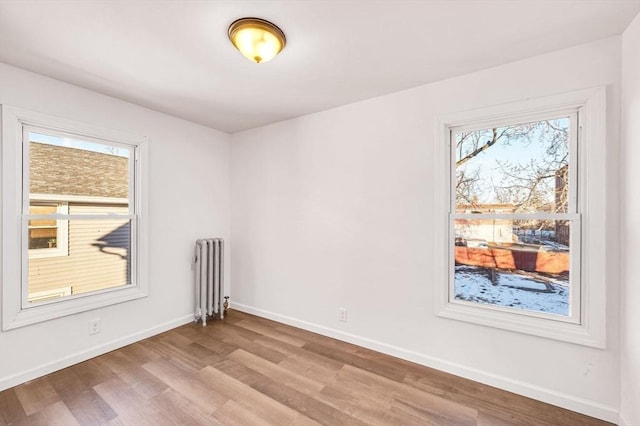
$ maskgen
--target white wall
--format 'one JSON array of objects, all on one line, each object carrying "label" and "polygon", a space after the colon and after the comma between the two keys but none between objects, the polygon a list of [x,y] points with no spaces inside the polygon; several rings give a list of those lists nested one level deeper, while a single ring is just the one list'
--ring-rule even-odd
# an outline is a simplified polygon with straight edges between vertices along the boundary
[{"label": "white wall", "polygon": [[[232,263],[234,307],[331,335],[602,418],[617,421],[619,402],[619,325],[618,202],[620,38],[616,37],[303,117],[232,135],[232,213],[231,231],[234,248]],[[443,254],[433,252],[434,221],[443,206],[434,206],[434,182],[438,181],[432,170],[436,116],[445,114],[601,85],[608,85],[608,115],[607,198],[605,202],[611,231],[602,252],[607,258],[607,350],[602,350],[435,317],[434,292],[433,267]],[[338,307],[348,308],[348,322],[338,322]]]},{"label": "white wall", "polygon": [[640,191],[638,187],[638,159],[640,159],[640,15],[638,15],[623,34],[622,43],[622,130],[621,165],[622,186],[621,195],[622,202],[621,217],[622,262],[621,321],[621,425],[640,425],[640,333],[638,329],[640,322],[640,271],[638,267],[638,244],[640,240],[640,225],[637,214],[640,210]]},{"label": "white wall", "polygon": [[[0,390],[121,345],[181,324],[193,318],[193,285],[191,264],[195,239],[207,236],[229,237],[229,171],[230,141],[229,135],[6,65],[0,63],[0,103],[20,107],[101,127],[150,137],[150,172],[149,197],[150,233],[150,295],[146,298],[0,333]],[[100,334],[88,336],[88,320],[101,317],[102,329]],[[16,253],[1,254],[16,259]]]}]

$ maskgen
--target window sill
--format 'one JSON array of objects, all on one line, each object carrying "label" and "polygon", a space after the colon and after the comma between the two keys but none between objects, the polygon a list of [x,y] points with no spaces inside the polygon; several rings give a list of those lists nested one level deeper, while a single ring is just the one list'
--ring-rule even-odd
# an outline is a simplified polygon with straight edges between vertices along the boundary
[{"label": "window sill", "polygon": [[447,303],[442,306],[437,314],[440,317],[458,320],[511,331],[543,337],[586,346],[604,349],[606,345],[604,337],[595,335],[586,324],[574,324],[561,321],[554,321],[547,318],[536,318],[516,312],[496,311],[489,309],[485,306],[477,306],[455,303]]},{"label": "window sill", "polygon": [[5,331],[53,319],[78,313],[146,297],[147,292],[138,287],[132,286],[128,288],[121,287],[107,290],[97,293],[88,293],[75,296],[71,296],[65,297],[63,301],[59,299],[49,303],[34,303],[30,306],[13,313],[5,312],[3,314],[2,330]]}]

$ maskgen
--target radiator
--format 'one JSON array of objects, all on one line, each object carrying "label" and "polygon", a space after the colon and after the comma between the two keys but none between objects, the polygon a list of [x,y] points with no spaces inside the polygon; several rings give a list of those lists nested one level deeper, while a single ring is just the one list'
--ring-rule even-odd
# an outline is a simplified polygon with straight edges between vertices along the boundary
[{"label": "radiator", "polygon": [[195,322],[201,319],[203,326],[206,326],[207,317],[215,318],[217,316],[223,320],[225,307],[223,299],[224,281],[223,276],[224,242],[222,238],[211,238],[196,240],[195,255]]}]

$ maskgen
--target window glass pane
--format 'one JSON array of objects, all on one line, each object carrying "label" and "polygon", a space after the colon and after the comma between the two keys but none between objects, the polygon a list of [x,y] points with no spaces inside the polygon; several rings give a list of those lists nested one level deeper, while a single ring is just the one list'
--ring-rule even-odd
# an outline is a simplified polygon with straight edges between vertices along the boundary
[{"label": "window glass pane", "polygon": [[[28,243],[29,249],[39,249],[56,248],[58,236],[57,219],[35,219],[33,220],[29,220],[29,241]],[[47,214],[57,214],[57,205],[37,205],[31,204],[29,210],[30,214],[36,214],[40,215]]]},{"label": "window glass pane", "polygon": [[[51,205],[47,204],[41,205],[43,204],[37,204],[31,203],[29,211],[30,214],[38,215],[51,214],[57,214],[57,205],[53,204]],[[34,224],[35,227],[35,222],[39,222],[41,221],[30,221],[30,224]],[[50,222],[50,220],[42,220],[41,222]]]},{"label": "window glass pane", "polygon": [[455,241],[454,254],[455,258],[454,299],[459,300],[566,316],[570,316],[570,251],[569,240],[570,220],[520,220],[480,219],[454,219]]},{"label": "window glass pane", "polygon": [[130,284],[131,222],[127,219],[91,220],[72,219],[68,221],[69,249],[68,256],[44,258],[29,258],[28,263],[28,289],[30,301],[43,300],[49,298],[89,292]]},{"label": "window glass pane", "polygon": [[515,125],[464,132],[454,133],[456,167],[455,171],[456,213],[486,212],[515,213],[548,212],[568,212],[569,172],[569,127],[570,119],[566,117]]},{"label": "window glass pane", "polygon": [[64,196],[81,197],[90,197],[127,199],[129,195],[129,163],[131,155],[130,149],[71,138],[33,132],[29,132],[29,186],[30,194],[49,195],[55,196],[59,199]]},{"label": "window glass pane", "polygon": [[29,249],[57,248],[57,228],[53,228],[41,228],[29,229]]}]

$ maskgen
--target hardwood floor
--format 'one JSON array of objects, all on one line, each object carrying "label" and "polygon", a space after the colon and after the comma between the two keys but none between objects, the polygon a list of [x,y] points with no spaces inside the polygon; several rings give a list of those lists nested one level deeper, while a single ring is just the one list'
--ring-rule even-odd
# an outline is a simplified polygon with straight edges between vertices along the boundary
[{"label": "hardwood floor", "polygon": [[225,321],[212,321],[205,328],[198,324],[186,325],[13,388],[0,392],[0,425],[301,425],[467,425],[490,426],[519,425],[603,425],[608,423],[369,350],[237,311],[230,311]]}]

